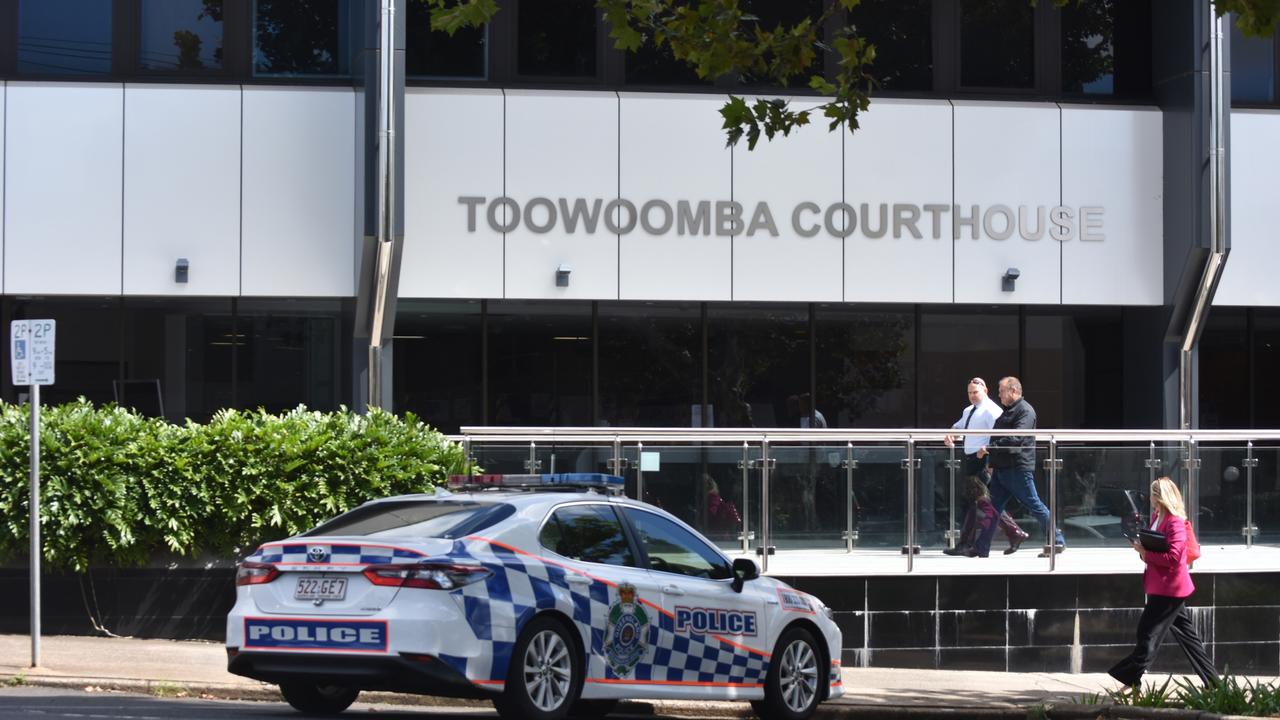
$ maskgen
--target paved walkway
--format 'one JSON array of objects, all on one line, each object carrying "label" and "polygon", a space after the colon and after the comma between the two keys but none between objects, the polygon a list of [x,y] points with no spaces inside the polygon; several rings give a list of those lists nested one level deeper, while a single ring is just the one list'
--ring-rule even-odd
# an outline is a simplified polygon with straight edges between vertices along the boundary
[{"label": "paved walkway", "polygon": [[[279,698],[272,686],[227,673],[223,645],[210,642],[62,636],[42,637],[42,667],[30,668],[30,638],[26,635],[0,635],[0,682],[17,677],[30,684],[109,688],[167,694],[183,692],[193,696],[257,699]],[[1024,707],[1043,702],[1072,702],[1087,694],[1098,693],[1117,685],[1110,678],[1100,674],[1020,673],[849,668],[844,670],[845,697],[829,705],[887,709],[904,707],[992,709]],[[724,703],[725,713],[735,713],[735,704]]]}]

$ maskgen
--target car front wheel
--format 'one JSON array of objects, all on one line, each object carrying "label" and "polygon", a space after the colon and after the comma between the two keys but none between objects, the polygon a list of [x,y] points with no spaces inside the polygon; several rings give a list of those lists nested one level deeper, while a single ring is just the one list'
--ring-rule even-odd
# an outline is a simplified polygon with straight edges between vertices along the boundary
[{"label": "car front wheel", "polygon": [[583,680],[583,670],[570,636],[564,625],[551,617],[539,616],[530,621],[522,633],[511,656],[511,664],[503,693],[493,701],[500,716],[506,720],[561,720],[567,717],[579,696]]},{"label": "car front wheel", "polygon": [[820,682],[826,679],[825,669],[821,667],[821,655],[812,634],[803,628],[797,627],[784,632],[777,645],[766,678],[764,700],[751,703],[758,715],[766,720],[804,720],[813,714],[820,700]]},{"label": "car front wheel", "polygon": [[343,686],[321,685],[311,683],[292,682],[280,684],[280,690],[284,698],[292,707],[301,712],[314,715],[331,715],[343,712],[355,701],[360,691],[357,689]]}]

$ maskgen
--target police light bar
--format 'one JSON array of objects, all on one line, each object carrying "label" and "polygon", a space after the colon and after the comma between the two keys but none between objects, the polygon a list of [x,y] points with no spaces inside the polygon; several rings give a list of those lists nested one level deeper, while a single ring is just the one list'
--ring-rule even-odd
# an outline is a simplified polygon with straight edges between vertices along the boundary
[{"label": "police light bar", "polygon": [[463,488],[478,489],[506,487],[511,488],[530,488],[583,487],[620,491],[624,487],[625,479],[619,476],[600,473],[551,473],[549,474],[493,474],[471,475],[450,475],[448,484],[451,489]]}]

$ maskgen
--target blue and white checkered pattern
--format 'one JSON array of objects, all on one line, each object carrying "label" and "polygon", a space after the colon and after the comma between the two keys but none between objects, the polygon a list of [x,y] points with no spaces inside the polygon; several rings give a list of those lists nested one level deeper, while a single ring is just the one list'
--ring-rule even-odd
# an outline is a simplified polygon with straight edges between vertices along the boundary
[{"label": "blue and white checkered pattern", "polygon": [[[373,564],[414,562],[426,556],[421,553],[411,550],[379,545],[353,545],[318,543],[313,545],[292,543],[269,543],[260,547],[245,560],[256,562],[283,564]],[[327,559],[320,563],[312,562],[308,556],[309,548],[318,546],[325,548],[328,553]]]},{"label": "blue and white checkered pattern", "polygon": [[[443,655],[441,659],[472,680],[504,681],[519,630],[538,610],[556,608],[580,625],[590,626],[591,647],[588,678],[619,679],[604,659],[604,639],[609,608],[616,598],[611,596],[610,583],[583,575],[491,542],[473,539],[456,543],[450,556],[478,560],[496,571],[486,580],[453,591],[461,597],[468,623],[478,639],[490,645],[490,651],[468,658]],[[768,669],[769,656],[737,647],[707,634],[675,634],[673,618],[651,603],[646,603],[650,621],[647,656],[630,672],[628,679],[645,682],[757,685],[763,682]]]}]

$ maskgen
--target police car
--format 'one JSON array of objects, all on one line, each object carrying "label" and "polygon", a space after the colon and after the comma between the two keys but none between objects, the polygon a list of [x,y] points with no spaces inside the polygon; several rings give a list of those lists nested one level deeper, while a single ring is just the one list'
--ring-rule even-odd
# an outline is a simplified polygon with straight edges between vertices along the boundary
[{"label": "police car", "polygon": [[372,501],[298,536],[264,544],[237,567],[237,601],[227,619],[227,648],[230,672],[276,684],[292,707],[307,713],[341,713],[366,689],[492,700],[502,717],[542,720],[606,715],[621,698],[750,701],[760,717],[794,720],[810,716],[819,702],[842,694],[840,667],[841,634],[820,600],[760,574],[752,559],[729,560],[710,542],[669,513],[620,495],[622,477],[590,474],[454,477],[455,490]]}]

